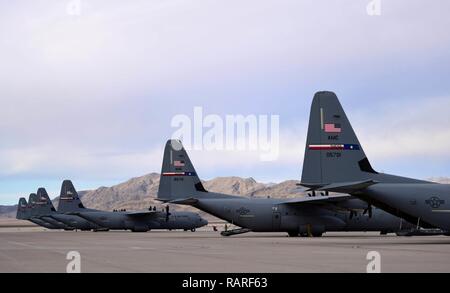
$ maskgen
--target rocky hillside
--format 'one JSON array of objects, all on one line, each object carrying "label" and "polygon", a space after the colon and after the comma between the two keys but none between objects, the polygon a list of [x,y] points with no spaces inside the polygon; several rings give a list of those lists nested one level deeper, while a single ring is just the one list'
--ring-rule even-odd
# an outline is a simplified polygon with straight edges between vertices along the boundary
[{"label": "rocky hillside", "polygon": [[[134,210],[146,209],[150,206],[161,206],[160,202],[156,200],[160,176],[158,173],[152,173],[141,177],[133,178],[123,183],[110,187],[101,187],[95,190],[85,191],[79,191],[80,196],[85,206],[91,208],[105,210],[121,209]],[[252,178],[228,177],[220,177],[203,182],[205,188],[210,191],[229,194],[245,196],[264,197],[269,195],[273,197],[287,197],[298,196],[302,193],[297,190],[296,181],[286,181],[279,184],[266,184],[260,183]],[[5,217],[15,217],[16,206],[6,206],[0,208],[0,216]],[[185,210],[198,211],[195,209],[185,206],[173,206],[178,210]],[[58,197],[52,201],[57,208]]]},{"label": "rocky hillside", "polygon": [[[126,182],[108,188],[102,187],[96,190],[88,191],[84,193],[82,198],[83,202],[87,207],[105,210],[121,209],[134,210],[146,209],[150,206],[156,206],[161,208],[161,203],[156,200],[160,177],[158,173],[153,173],[140,177],[131,179]],[[283,197],[299,195],[295,181],[288,181],[278,184],[267,185],[256,181],[252,178],[228,177],[219,177],[214,179],[203,182],[205,189],[215,192],[237,195],[261,197],[269,195],[279,197]],[[173,206],[176,210],[193,211],[198,212],[211,221],[217,220],[210,216],[188,206]]]},{"label": "rocky hillside", "polygon": [[17,206],[18,205],[13,205],[15,206],[0,206],[0,217],[14,218],[16,216]]},{"label": "rocky hillside", "polygon": [[450,184],[450,178],[448,177],[433,177],[428,179],[430,180],[430,181],[443,184]]},{"label": "rocky hillside", "polygon": [[150,203],[154,204],[154,199],[156,196],[159,184],[159,174],[153,173],[141,177],[133,178],[123,183],[110,187],[101,187],[95,190],[87,191],[82,198],[84,205],[91,208],[107,210],[118,209],[141,209],[148,208]]}]

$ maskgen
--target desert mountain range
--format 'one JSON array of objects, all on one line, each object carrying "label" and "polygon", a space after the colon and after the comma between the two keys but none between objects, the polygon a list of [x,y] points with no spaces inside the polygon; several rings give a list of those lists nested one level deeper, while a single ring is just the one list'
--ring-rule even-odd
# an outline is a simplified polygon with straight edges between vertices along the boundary
[{"label": "desert mountain range", "polygon": [[[160,202],[156,200],[160,177],[160,173],[153,173],[139,177],[133,178],[123,183],[110,187],[101,187],[95,190],[83,191],[78,192],[85,206],[91,208],[105,210],[123,209],[130,210],[141,210],[146,209],[150,206],[161,206]],[[303,195],[296,185],[297,181],[293,180],[285,181],[278,184],[268,184],[260,183],[252,178],[228,177],[219,177],[207,181],[203,181],[204,187],[210,191],[229,194],[247,196],[262,197],[270,195],[272,197],[293,197]],[[16,209],[17,206],[0,206],[0,217],[15,217]],[[198,211],[186,206],[175,206],[176,210],[187,210]],[[58,198],[54,198],[53,202],[56,208],[58,203]],[[74,184],[76,188],[76,182]]]},{"label": "desert mountain range", "polygon": [[[83,191],[78,191],[85,206],[91,208],[105,210],[121,209],[132,210],[141,210],[146,209],[150,206],[160,206],[161,203],[155,200],[159,184],[160,174],[156,173],[152,173],[139,177],[133,178],[123,183],[110,187],[101,187],[95,190]],[[290,180],[275,184],[267,184],[258,182],[252,178],[230,177],[219,177],[203,182],[205,188],[210,191],[229,194],[253,197],[269,197],[288,198],[301,196],[305,193],[296,186],[297,180]],[[0,217],[15,217],[16,210],[16,206],[0,206]],[[450,184],[450,178],[446,177],[435,177],[428,180],[440,183]],[[176,210],[189,210],[198,211],[186,206],[175,206]],[[57,207],[58,198],[53,200],[55,207]]]}]

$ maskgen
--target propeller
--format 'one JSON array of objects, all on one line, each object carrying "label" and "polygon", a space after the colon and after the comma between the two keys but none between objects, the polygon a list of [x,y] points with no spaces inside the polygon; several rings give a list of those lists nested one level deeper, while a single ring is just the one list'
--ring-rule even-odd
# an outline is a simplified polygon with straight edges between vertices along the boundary
[{"label": "propeller", "polygon": [[370,219],[371,218],[372,218],[373,213],[372,206],[370,203],[366,209],[365,208],[363,215],[364,213],[364,215],[368,213]]},{"label": "propeller", "polygon": [[170,209],[168,205],[165,207],[166,217],[166,219],[165,219],[167,223],[169,220],[170,212],[169,211]]},{"label": "propeller", "polygon": [[351,209],[349,218],[350,220],[353,219],[354,216],[356,216],[356,212],[352,210]]}]

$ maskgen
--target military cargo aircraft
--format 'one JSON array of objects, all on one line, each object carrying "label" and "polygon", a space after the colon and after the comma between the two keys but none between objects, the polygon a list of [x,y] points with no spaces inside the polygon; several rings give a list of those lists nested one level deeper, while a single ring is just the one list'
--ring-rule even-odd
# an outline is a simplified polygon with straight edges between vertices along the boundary
[{"label": "military cargo aircraft", "polygon": [[[368,209],[368,203],[347,195],[329,195],[327,191],[320,194],[313,193],[310,197],[303,197],[292,199],[262,198],[251,198],[210,192],[205,189],[196,172],[180,140],[168,140],[165,146],[158,197],[160,201],[168,203],[190,205],[244,229],[237,229],[235,234],[251,231],[258,232],[286,232],[291,236],[319,236],[328,231],[380,231],[384,233],[401,231],[411,229],[413,225],[406,223],[401,219],[378,209]],[[235,233],[228,233],[224,235],[232,235]]]},{"label": "military cargo aircraft", "polygon": [[75,228],[67,225],[51,217],[51,214],[57,213],[56,212],[50,200],[43,195],[43,190],[39,189],[38,194],[34,193],[30,194],[29,201],[29,220],[37,224],[47,228],[46,225],[50,225],[54,229],[74,230]]},{"label": "military cargo aircraft", "polygon": [[164,211],[155,210],[156,208],[143,211],[102,211],[85,208],[81,201],[77,192],[70,180],[65,180],[62,185],[58,208],[58,212],[62,214],[78,216],[88,221],[92,222],[105,229],[116,230],[130,230],[134,232],[145,232],[154,229],[159,229],[174,230],[178,229],[195,231],[195,230],[208,224],[208,222],[197,214],[190,212],[185,212],[169,211],[168,205]]},{"label": "military cargo aircraft", "polygon": [[37,194],[30,194],[29,201],[29,203],[27,203],[26,199],[22,197],[19,200],[16,218],[22,220],[27,220],[33,223],[46,228],[49,229],[60,229],[59,227],[46,222],[38,218],[32,217],[32,201],[36,195]]},{"label": "military cargo aircraft", "polygon": [[46,188],[39,188],[37,194],[37,199],[34,206],[35,208],[32,209],[32,213],[41,219],[47,222],[58,226],[63,229],[68,230],[76,230],[74,229],[85,231],[93,230],[97,230],[101,228],[94,223],[88,221],[75,215],[70,215],[62,214],[56,211],[45,189]]},{"label": "military cargo aircraft", "polygon": [[314,97],[312,104],[301,184],[318,192],[335,192],[348,193],[388,212],[403,218],[419,227],[430,228],[439,228],[445,231],[450,231],[450,185],[437,183],[380,173],[373,169],[336,95],[332,92],[317,92]]}]

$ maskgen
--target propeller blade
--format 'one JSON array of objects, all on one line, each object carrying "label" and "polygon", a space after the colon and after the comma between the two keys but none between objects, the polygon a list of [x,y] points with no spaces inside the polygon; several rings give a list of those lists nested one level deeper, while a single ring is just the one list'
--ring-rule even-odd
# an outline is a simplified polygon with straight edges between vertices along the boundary
[{"label": "propeller blade", "polygon": [[169,214],[170,216],[169,209],[170,209],[168,205],[167,205],[165,209],[166,211],[166,222],[170,221],[169,220]]},{"label": "propeller blade", "polygon": [[369,219],[370,217],[371,219],[373,214],[372,205],[369,204],[367,208],[365,209],[363,213],[364,215],[367,214],[369,215]]}]

